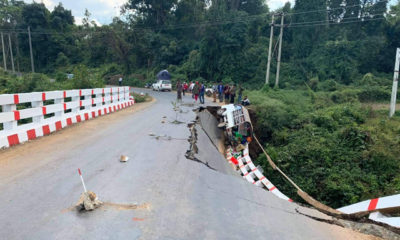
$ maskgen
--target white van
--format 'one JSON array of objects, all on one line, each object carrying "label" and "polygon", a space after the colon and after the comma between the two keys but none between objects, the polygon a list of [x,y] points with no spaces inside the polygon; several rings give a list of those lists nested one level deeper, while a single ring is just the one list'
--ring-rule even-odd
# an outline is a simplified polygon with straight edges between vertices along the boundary
[{"label": "white van", "polygon": [[171,91],[172,89],[172,85],[170,80],[159,80],[154,84],[153,85],[153,90],[161,91],[168,90],[166,91]]}]

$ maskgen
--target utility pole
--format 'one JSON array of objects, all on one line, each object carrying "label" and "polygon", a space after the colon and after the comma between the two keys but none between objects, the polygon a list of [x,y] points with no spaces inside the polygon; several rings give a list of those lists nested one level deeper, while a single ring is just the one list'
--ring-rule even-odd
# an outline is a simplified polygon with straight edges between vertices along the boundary
[{"label": "utility pole", "polygon": [[9,44],[10,52],[11,60],[12,70],[14,74],[15,72],[14,61],[13,57],[12,44],[11,39],[11,35],[9,32],[8,36],[9,40]]},{"label": "utility pole", "polygon": [[33,74],[35,72],[34,67],[33,57],[32,48],[31,37],[30,28],[28,25],[29,44],[30,48],[31,65],[31,66]]},{"label": "utility pole", "polygon": [[400,49],[400,48],[397,48],[396,52],[396,56],[394,73],[392,91],[390,107],[390,110],[389,117],[391,117],[394,115],[396,107],[396,101],[398,85],[399,67]]},{"label": "utility pole", "polygon": [[17,32],[15,36],[16,44],[16,52],[17,60],[16,58],[17,62],[16,60],[17,66],[17,73],[20,74],[20,68],[19,64],[20,58],[19,47],[18,38],[18,34]]},{"label": "utility pole", "polygon": [[1,32],[2,49],[3,57],[4,70],[7,71],[6,57],[5,52],[4,43],[3,32]]},{"label": "utility pole", "polygon": [[282,42],[284,22],[284,13],[281,13],[281,22],[280,27],[281,27],[280,31],[279,48],[277,64],[277,69],[276,76],[275,87],[279,87],[279,78],[280,68],[281,56]]},{"label": "utility pole", "polygon": [[269,84],[270,69],[271,59],[271,55],[273,39],[274,23],[274,17],[275,15],[273,13],[271,23],[270,36],[269,47],[268,56],[268,60],[266,74],[266,83],[264,84]]}]

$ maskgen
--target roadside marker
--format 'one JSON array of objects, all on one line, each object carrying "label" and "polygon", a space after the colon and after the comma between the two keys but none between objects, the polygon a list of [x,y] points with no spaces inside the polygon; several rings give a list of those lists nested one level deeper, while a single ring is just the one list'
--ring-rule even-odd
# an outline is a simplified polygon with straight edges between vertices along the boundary
[{"label": "roadside marker", "polygon": [[81,172],[80,168],[78,168],[78,172],[80,176],[80,178],[82,182],[82,183],[85,193],[87,192],[84,182]]}]

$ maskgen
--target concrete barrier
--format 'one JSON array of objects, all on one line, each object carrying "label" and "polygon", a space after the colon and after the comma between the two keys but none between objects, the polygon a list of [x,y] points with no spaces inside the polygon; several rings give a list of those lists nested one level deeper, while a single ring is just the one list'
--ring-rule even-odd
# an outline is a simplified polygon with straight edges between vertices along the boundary
[{"label": "concrete barrier", "polygon": [[[243,155],[237,158],[238,164],[239,172],[243,177],[245,179],[249,182],[255,185],[260,187],[264,187],[276,196],[284,200],[292,202],[293,200],[289,198],[277,189],[263,174],[259,171],[250,158],[249,153],[248,144],[246,144],[246,148],[243,151]],[[231,147],[228,146],[226,156],[227,154],[227,160],[230,161],[231,157],[234,155]]]},{"label": "concrete barrier", "polygon": [[39,92],[12,94],[4,94],[0,95],[0,105],[3,109],[0,113],[0,124],[3,128],[0,132],[0,148],[7,148],[38,137],[47,135],[75,123],[81,122],[128,107],[134,104],[134,100],[129,94],[129,87],[115,87],[111,88],[102,88],[74,90]]},{"label": "concrete barrier", "polygon": [[348,214],[366,211],[372,211],[385,209],[392,208],[400,208],[400,194],[389,196],[378,198],[372,199],[364,201],[347,206],[337,209],[338,210],[344,213],[348,213]]}]

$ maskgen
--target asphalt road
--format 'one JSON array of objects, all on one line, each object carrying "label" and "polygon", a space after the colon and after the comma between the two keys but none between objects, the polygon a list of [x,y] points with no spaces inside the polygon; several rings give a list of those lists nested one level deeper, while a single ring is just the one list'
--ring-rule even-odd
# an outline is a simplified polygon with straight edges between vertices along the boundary
[{"label": "asphalt road", "polygon": [[[178,120],[186,124],[171,124],[177,118],[171,103],[175,97],[174,93],[148,91],[158,100],[152,106],[137,112],[115,113],[118,119],[107,120],[111,115],[89,121],[44,138],[0,152],[0,239],[204,239],[366,239],[362,235],[340,227],[313,220],[296,212],[296,207],[303,211],[310,211],[293,203],[283,201],[266,191],[246,182],[231,169],[203,133],[199,133],[199,156],[201,161],[218,162],[216,172],[203,164],[185,158],[185,153],[189,148],[188,138],[190,133],[186,123],[192,122],[196,116],[191,107],[182,107],[183,113],[178,114]],[[107,205],[91,212],[79,213],[73,207],[83,190],[77,171],[81,167],[87,188],[95,192],[102,201],[120,204],[139,204],[139,208],[134,210]],[[119,157],[122,153],[130,158],[127,163],[119,163]],[[157,139],[148,134],[167,136]],[[192,102],[191,97],[185,97],[184,102]],[[161,122],[166,115],[165,124]]]}]

